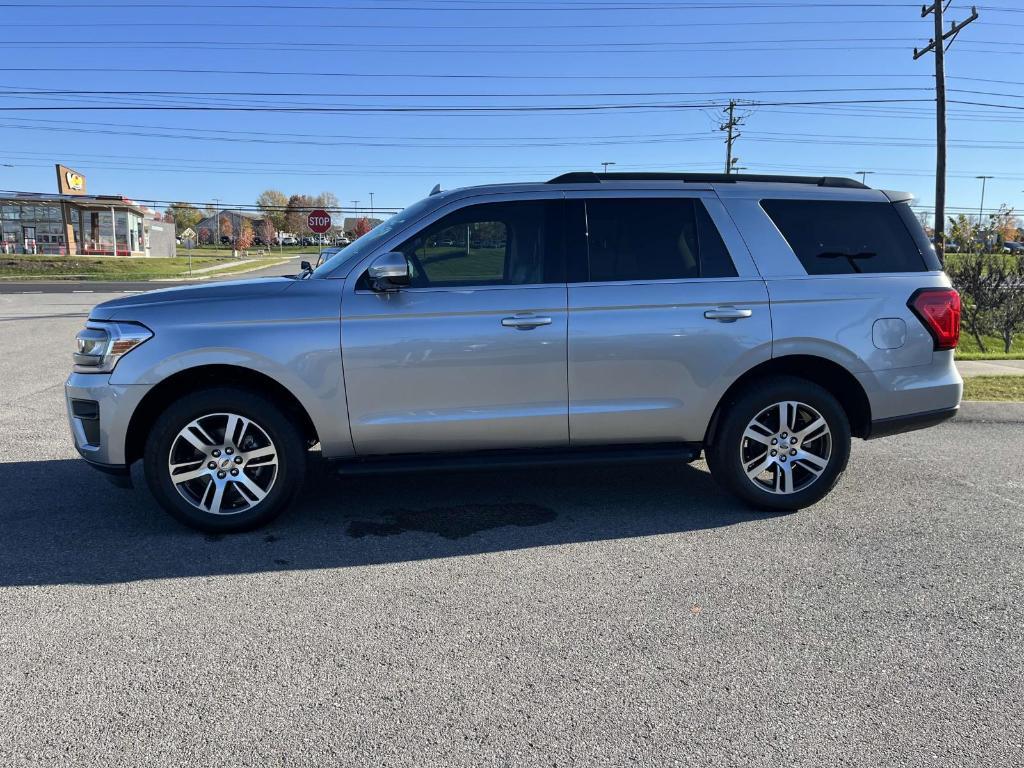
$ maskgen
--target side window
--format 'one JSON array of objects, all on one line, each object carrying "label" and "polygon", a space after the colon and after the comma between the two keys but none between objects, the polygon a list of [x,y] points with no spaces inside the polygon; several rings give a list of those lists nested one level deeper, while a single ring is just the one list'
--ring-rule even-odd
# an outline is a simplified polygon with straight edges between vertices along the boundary
[{"label": "side window", "polygon": [[590,281],[657,280],[736,276],[736,272],[724,243],[702,202],[696,199],[678,198],[653,199],[649,198],[595,199],[586,201],[586,238]]},{"label": "side window", "polygon": [[475,205],[457,211],[434,223],[399,247],[410,263],[413,287],[447,287],[481,285],[524,285],[563,281],[561,201],[523,201]]},{"label": "side window", "polygon": [[925,259],[894,205],[885,202],[762,199],[761,205],[786,240],[809,275],[908,272],[926,271]]}]

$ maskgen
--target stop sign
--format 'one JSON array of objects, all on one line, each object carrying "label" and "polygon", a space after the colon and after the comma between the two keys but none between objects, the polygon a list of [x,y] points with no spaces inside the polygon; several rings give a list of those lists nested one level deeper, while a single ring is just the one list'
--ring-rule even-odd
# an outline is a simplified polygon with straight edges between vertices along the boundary
[{"label": "stop sign", "polygon": [[321,209],[310,211],[307,221],[309,229],[313,232],[320,234],[327,232],[331,227],[332,221],[329,213]]}]

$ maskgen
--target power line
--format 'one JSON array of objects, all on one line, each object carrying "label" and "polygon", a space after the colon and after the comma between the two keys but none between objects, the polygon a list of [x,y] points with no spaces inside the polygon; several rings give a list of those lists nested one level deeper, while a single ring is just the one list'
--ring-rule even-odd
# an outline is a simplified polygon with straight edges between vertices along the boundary
[{"label": "power line", "polygon": [[[419,106],[415,105],[389,106],[375,105],[279,107],[228,105],[63,105],[0,107],[0,112],[57,111],[154,111],[177,112],[230,112],[344,114],[424,114],[501,115],[509,114],[590,112],[636,110],[662,110],[705,109],[724,106],[720,103],[709,102],[701,103],[648,102],[616,104],[469,106],[453,105]],[[932,102],[926,98],[890,98],[886,99],[813,100],[803,101],[750,102],[748,106],[778,106],[903,103]],[[1024,108],[1008,105],[955,102],[1013,109]]]}]

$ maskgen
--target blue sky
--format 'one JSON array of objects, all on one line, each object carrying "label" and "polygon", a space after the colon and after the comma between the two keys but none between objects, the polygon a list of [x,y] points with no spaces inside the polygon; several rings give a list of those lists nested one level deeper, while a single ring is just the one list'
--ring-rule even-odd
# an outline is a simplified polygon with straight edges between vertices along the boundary
[{"label": "blue sky", "polygon": [[[735,150],[747,172],[851,175],[869,169],[872,186],[914,191],[923,205],[933,204],[934,132],[931,55],[914,62],[910,52],[931,37],[931,20],[921,19],[919,2],[788,2],[664,0],[380,0],[226,0],[219,2],[0,2],[0,30],[6,63],[0,77],[0,189],[53,191],[55,161],[85,172],[90,192],[142,199],[250,204],[265,187],[303,193],[334,192],[346,207],[368,208],[372,190],[376,208],[402,207],[425,195],[431,187],[547,178],[567,170],[599,169],[602,161],[617,163],[612,170],[722,170],[721,102],[739,98],[744,122]],[[948,207],[978,210],[981,174],[988,174],[986,209],[1004,202],[1024,210],[1024,2],[996,0],[959,37],[947,57],[949,99],[971,104],[950,104]],[[964,19],[971,9],[953,1],[946,19]],[[220,111],[225,105],[253,111]]]}]

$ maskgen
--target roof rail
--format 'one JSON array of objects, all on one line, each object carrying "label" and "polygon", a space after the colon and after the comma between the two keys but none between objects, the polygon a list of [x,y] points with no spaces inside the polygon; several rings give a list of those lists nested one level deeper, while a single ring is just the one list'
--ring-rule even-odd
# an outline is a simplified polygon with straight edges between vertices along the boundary
[{"label": "roof rail", "polygon": [[706,173],[670,173],[652,172],[622,173],[568,172],[546,182],[553,184],[582,183],[599,183],[603,181],[677,181],[689,183],[721,183],[754,182],[806,184],[822,187],[869,189],[865,184],[850,178],[825,176],[821,177],[777,175]]}]

